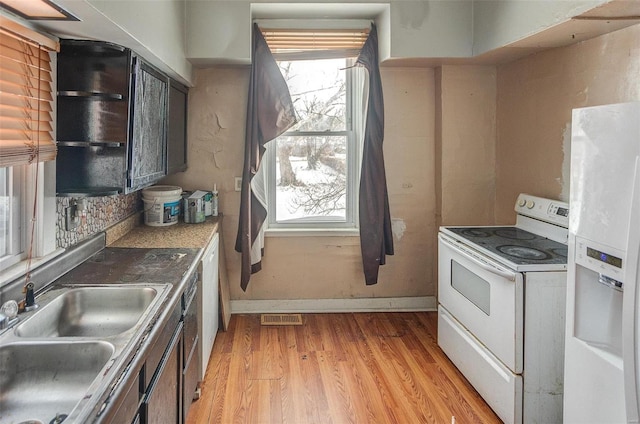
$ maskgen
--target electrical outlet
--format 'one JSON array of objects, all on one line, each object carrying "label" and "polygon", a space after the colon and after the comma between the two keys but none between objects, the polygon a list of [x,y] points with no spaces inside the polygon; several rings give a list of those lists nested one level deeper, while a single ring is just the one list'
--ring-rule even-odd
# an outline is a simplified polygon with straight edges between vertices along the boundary
[{"label": "electrical outlet", "polygon": [[65,215],[65,219],[66,231],[70,231],[77,228],[80,224],[80,220],[78,216],[78,208],[76,203],[72,202],[69,206],[64,208]]},{"label": "electrical outlet", "polygon": [[236,192],[237,192],[241,191],[242,187],[242,177],[235,177],[234,182],[234,187]]}]

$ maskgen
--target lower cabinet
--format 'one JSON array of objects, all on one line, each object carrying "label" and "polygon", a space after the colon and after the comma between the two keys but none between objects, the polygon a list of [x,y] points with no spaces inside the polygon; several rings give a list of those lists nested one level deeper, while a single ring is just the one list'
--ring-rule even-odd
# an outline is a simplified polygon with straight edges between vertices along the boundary
[{"label": "lower cabinet", "polygon": [[139,409],[141,396],[140,397],[141,379],[141,373],[138,373],[135,378],[130,381],[129,384],[125,390],[125,394],[116,412],[109,421],[111,423],[139,423],[140,421]]},{"label": "lower cabinet", "polygon": [[181,410],[181,373],[183,333],[183,323],[180,322],[166,351],[162,359],[153,379],[145,394],[142,406],[142,411],[143,422],[150,424],[182,423]]},{"label": "lower cabinet", "polygon": [[195,278],[189,287],[185,292],[183,296],[183,306],[184,338],[182,368],[181,370],[183,387],[182,388],[182,422],[186,422],[186,418],[199,382],[198,371],[200,353],[199,349],[198,306],[199,293],[197,281]]},{"label": "lower cabinet", "polygon": [[142,375],[141,382],[142,403],[139,412],[139,422],[143,424],[181,424],[185,421],[199,381],[198,374],[198,366],[200,359],[199,348],[198,313],[198,276],[195,272],[189,279],[181,301],[174,309],[164,329],[159,336],[154,347],[147,357]]}]

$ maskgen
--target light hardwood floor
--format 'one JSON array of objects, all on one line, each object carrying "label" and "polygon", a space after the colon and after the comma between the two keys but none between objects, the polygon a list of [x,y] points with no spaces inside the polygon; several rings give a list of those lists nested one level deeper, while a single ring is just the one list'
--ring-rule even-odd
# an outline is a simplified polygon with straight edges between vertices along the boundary
[{"label": "light hardwood floor", "polygon": [[437,345],[437,314],[433,312],[411,313],[303,314],[303,326],[260,326],[260,315],[232,315],[229,331],[218,333],[203,385],[201,398],[192,404],[187,423],[307,424],[386,423],[410,424],[417,423],[451,423],[454,416],[456,424],[471,423],[501,423],[499,419],[451,363]]}]

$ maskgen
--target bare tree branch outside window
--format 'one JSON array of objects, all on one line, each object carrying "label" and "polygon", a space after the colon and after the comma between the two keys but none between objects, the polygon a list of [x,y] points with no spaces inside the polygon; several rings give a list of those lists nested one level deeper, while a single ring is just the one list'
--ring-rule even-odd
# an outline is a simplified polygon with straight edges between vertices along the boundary
[{"label": "bare tree branch outside window", "polygon": [[281,221],[291,219],[309,219],[325,217],[344,219],[346,212],[347,170],[347,144],[346,97],[347,89],[344,59],[338,60],[321,60],[279,62],[280,68],[288,84],[298,117],[298,124],[276,140],[277,152],[276,177],[276,220]]}]

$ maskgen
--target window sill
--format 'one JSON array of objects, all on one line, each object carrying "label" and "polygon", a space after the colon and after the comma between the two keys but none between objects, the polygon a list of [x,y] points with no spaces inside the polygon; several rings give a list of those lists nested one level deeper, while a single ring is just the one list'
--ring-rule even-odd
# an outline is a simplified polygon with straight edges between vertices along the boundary
[{"label": "window sill", "polygon": [[308,228],[304,229],[294,228],[273,228],[265,230],[265,237],[359,237],[359,230],[355,228],[333,229],[322,228],[314,229]]},{"label": "window sill", "polygon": [[[11,282],[25,275],[27,270],[27,260],[22,261],[2,271],[2,275],[0,278],[0,288]],[[33,270],[61,254],[66,250],[59,248],[45,256],[32,259],[30,269]]]}]

